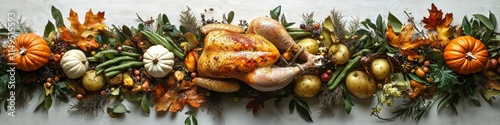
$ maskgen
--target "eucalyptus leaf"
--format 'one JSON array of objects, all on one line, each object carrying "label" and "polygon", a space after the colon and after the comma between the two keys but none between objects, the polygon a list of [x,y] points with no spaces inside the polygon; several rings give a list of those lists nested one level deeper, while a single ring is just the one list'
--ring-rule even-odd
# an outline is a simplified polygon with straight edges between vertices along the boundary
[{"label": "eucalyptus leaf", "polygon": [[48,37],[50,33],[55,31],[55,29],[54,24],[50,21],[48,21],[45,27],[44,33],[43,37],[44,35],[44,38],[48,38]]},{"label": "eucalyptus leaf", "polygon": [[[324,19],[323,25],[324,26],[322,27],[330,32],[334,32],[334,27],[333,22],[330,15],[329,17],[328,15],[328,17]],[[326,36],[325,37],[326,39]]]},{"label": "eucalyptus leaf", "polygon": [[234,11],[230,11],[228,15],[227,22],[229,24],[231,24],[232,20],[233,22],[234,16]]},{"label": "eucalyptus leaf", "polygon": [[401,21],[391,13],[389,13],[388,16],[388,24],[391,25],[394,31],[394,32],[399,33],[401,31],[402,25]]},{"label": "eucalyptus leaf", "polygon": [[51,8],[52,17],[55,19],[56,23],[56,26],[59,26],[57,27],[61,26],[65,27],[63,17],[59,9],[58,9],[53,6]]},{"label": "eucalyptus leaf", "polygon": [[470,35],[472,30],[470,22],[468,20],[467,16],[464,16],[464,17],[462,21],[462,26],[463,30],[466,35]]},{"label": "eucalyptus leaf", "polygon": [[125,107],[126,106],[121,103],[119,103],[113,108],[113,112],[116,113],[124,113],[128,112],[127,108]]},{"label": "eucalyptus leaf", "polygon": [[52,99],[51,95],[49,95],[45,97],[45,101],[43,102],[45,102],[44,106],[46,110],[49,110],[52,104]]},{"label": "eucalyptus leaf", "polygon": [[142,110],[148,115],[150,114],[150,111],[149,102],[146,96],[146,94],[144,94],[142,98],[141,105]]},{"label": "eucalyptus leaf", "polygon": [[481,14],[474,14],[473,16],[486,26],[488,29],[493,30],[495,29],[493,28],[495,28],[493,23],[492,23],[490,19],[489,19],[485,16]]}]

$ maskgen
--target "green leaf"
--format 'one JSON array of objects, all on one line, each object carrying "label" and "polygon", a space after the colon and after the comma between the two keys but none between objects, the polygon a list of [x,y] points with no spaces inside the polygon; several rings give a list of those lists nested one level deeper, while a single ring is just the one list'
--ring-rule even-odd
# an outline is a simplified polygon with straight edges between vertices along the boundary
[{"label": "green leaf", "polygon": [[133,37],[133,34],[131,30],[128,26],[124,25],[122,27],[122,33],[127,37]]},{"label": "green leaf", "polygon": [[445,103],[448,98],[448,97],[441,99],[438,104],[437,108],[438,110],[436,111],[440,111],[441,108],[442,110],[442,106],[443,107]]},{"label": "green leaf", "polygon": [[127,108],[125,107],[126,106],[121,103],[117,103],[119,104],[115,105],[114,109],[113,107],[113,112],[116,113],[124,113],[128,112]]},{"label": "green leaf", "polygon": [[35,108],[36,108],[40,107],[43,102],[44,102],[46,97],[44,92],[41,92],[41,94],[38,99],[38,101]]},{"label": "green leaf", "polygon": [[492,23],[494,28],[496,27],[497,23],[496,17],[493,13],[492,14],[490,10],[489,14],[489,18]]},{"label": "green leaf", "polygon": [[[9,105],[7,100],[5,100],[4,103],[4,110],[7,111],[8,111],[8,105]],[[1,110],[0,109],[0,111],[1,111]]]},{"label": "green leaf", "polygon": [[136,93],[132,93],[130,94],[126,94],[126,99],[131,102],[138,102],[142,100],[144,95],[143,95]]},{"label": "green leaf", "polygon": [[471,98],[470,99],[470,100],[473,104],[474,105],[478,107],[482,105],[481,104],[477,99]]},{"label": "green leaf", "polygon": [[10,79],[9,81],[9,75],[7,74],[3,74],[0,78],[0,96],[3,96],[3,93],[7,92],[8,81],[9,83]]},{"label": "green leaf", "polygon": [[51,94],[45,97],[45,102],[44,106],[46,110],[49,110],[52,104],[52,99]]},{"label": "green leaf", "polygon": [[288,24],[284,13],[281,17],[281,23],[286,29],[287,26],[286,25]]},{"label": "green leaf", "polygon": [[45,27],[44,33],[44,37],[47,38],[50,34],[50,33],[55,31],[55,29],[54,24],[50,21],[48,21]]},{"label": "green leaf", "polygon": [[391,25],[394,31],[395,32],[397,33],[401,31],[402,25],[401,21],[395,17],[392,13],[389,13],[388,18],[388,24]]},{"label": "green leaf", "polygon": [[303,107],[308,110],[310,110],[309,106],[308,106],[307,102],[304,101],[299,99],[296,99],[298,103],[297,104],[302,107]]},{"label": "green leaf", "polygon": [[376,21],[377,29],[379,31],[384,31],[384,27],[382,19],[382,16],[379,14]]},{"label": "green leaf", "polygon": [[426,57],[432,61],[437,62],[442,62],[443,60],[443,56],[442,52],[438,51],[431,51],[426,53]]},{"label": "green leaf", "polygon": [[114,29],[118,36],[118,38],[120,42],[124,42],[126,40],[126,36],[125,35],[119,28],[114,25],[112,25]]},{"label": "green leaf", "polygon": [[170,24],[169,20],[166,14],[163,14],[162,16],[163,20],[162,18],[163,22],[163,24],[166,24],[164,25],[169,24]]},{"label": "green leaf", "polygon": [[191,117],[193,125],[198,125],[198,121],[197,120],[196,115],[195,115],[191,116]]},{"label": "green leaf", "polygon": [[149,102],[146,96],[146,94],[144,94],[142,98],[141,105],[142,110],[148,115],[150,114],[150,111]]},{"label": "green leaf", "polygon": [[490,19],[489,19],[485,16],[481,14],[474,14],[473,16],[486,26],[488,29],[493,30],[494,30],[495,27],[494,26]]},{"label": "green leaf", "polygon": [[63,18],[61,13],[59,9],[58,9],[53,6],[52,5],[51,10],[52,15],[56,22],[56,26],[59,26],[57,27],[61,26],[65,27]]},{"label": "green leaf", "polygon": [[298,106],[296,107],[298,114],[299,112],[299,116],[303,119],[308,122],[313,122],[313,121],[310,115],[311,115],[311,112],[309,110],[302,106]]},{"label": "green leaf", "polygon": [[189,118],[191,117],[188,116],[185,120],[185,125],[191,125],[191,120]]},{"label": "green leaf", "polygon": [[228,15],[227,23],[230,24],[231,24],[232,20],[233,22],[234,16],[234,11],[230,11]]},{"label": "green leaf", "polygon": [[289,109],[290,113],[293,113],[294,110],[297,102],[296,101],[295,99],[292,99],[289,104]]},{"label": "green leaf", "polygon": [[281,5],[278,6],[272,10],[270,11],[270,15],[272,19],[274,19],[278,21],[279,20],[279,16],[281,13]]},{"label": "green leaf", "polygon": [[351,99],[349,98],[345,98],[343,102],[344,102],[344,107],[346,111],[347,114],[349,115],[352,109],[352,105],[349,100]]},{"label": "green leaf", "polygon": [[55,90],[56,94],[56,98],[61,101],[64,102],[68,102],[69,100],[69,98],[66,92],[67,91],[62,90],[60,87],[56,87]]},{"label": "green leaf", "polygon": [[470,22],[468,20],[467,16],[464,16],[462,23],[462,27],[464,32],[466,35],[470,35],[472,30]]},{"label": "green leaf", "polygon": [[430,74],[433,79],[433,83],[437,83],[439,89],[440,89],[443,91],[450,93],[454,90],[453,88],[455,84],[459,83],[457,74],[454,73],[453,70],[450,69],[445,66],[446,65],[440,64],[430,64],[431,74]]},{"label": "green leaf", "polygon": [[412,79],[420,83],[426,83],[428,82],[423,79],[412,73],[408,73],[408,74],[410,77]]},{"label": "green leaf", "polygon": [[144,23],[140,23],[139,25],[138,23],[138,30],[140,31],[144,31],[144,26],[145,28]]}]

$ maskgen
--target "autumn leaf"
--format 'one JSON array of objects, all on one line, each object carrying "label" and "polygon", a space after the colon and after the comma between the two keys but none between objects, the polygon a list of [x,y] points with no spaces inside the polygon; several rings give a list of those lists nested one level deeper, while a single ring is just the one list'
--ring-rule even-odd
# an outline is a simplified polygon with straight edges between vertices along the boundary
[{"label": "autumn leaf", "polygon": [[424,17],[425,18],[421,21],[426,24],[423,27],[429,30],[434,30],[440,23],[441,22],[443,13],[442,10],[438,10],[436,6],[432,3],[431,5],[431,9],[428,9],[429,13],[429,17],[428,18]]},{"label": "autumn leaf", "polygon": [[167,80],[157,85],[153,88],[155,99],[154,98],[155,106],[155,111],[166,111],[175,112],[182,111],[183,107],[185,106],[186,102],[195,108],[198,108],[205,100],[204,96],[199,92],[197,90],[197,86],[193,85],[190,81],[181,80],[183,81],[176,81],[173,75],[170,75]]},{"label": "autumn leaf", "polygon": [[438,10],[436,6],[432,3],[432,8],[428,9],[429,13],[430,14],[428,18],[424,17],[425,18],[421,21],[426,24],[424,26],[427,30],[432,31],[436,31],[436,33],[429,32],[429,38],[431,42],[431,46],[436,48],[439,47],[443,48],[450,42],[449,38],[455,30],[451,29],[450,23],[451,24],[453,20],[453,14],[451,13],[447,13],[443,19],[443,14],[442,10]]},{"label": "autumn leaf", "polygon": [[413,49],[420,47],[420,46],[429,44],[430,42],[428,39],[418,38],[413,39],[413,32],[414,34],[413,24],[409,24],[405,25],[399,34],[396,34],[393,29],[391,25],[388,25],[388,30],[387,28],[386,34],[389,40],[391,40],[387,43],[392,46],[398,49],[399,49],[400,53],[404,55],[407,55],[409,60],[413,60],[418,58],[421,56]]},{"label": "autumn leaf", "polygon": [[67,27],[63,26],[58,26],[58,30],[61,36],[61,39],[65,41],[68,44],[74,44],[84,51],[86,51],[98,48],[100,45],[96,42],[94,38],[96,37],[100,30],[102,31],[106,29],[106,25],[105,25],[101,23],[105,20],[104,16],[104,12],[99,12],[94,15],[91,9],[86,14],[85,19],[83,24],[82,25],[78,19],[78,14],[71,9],[70,11],[70,15],[68,19],[71,24],[71,29],[74,33],[71,32]]}]

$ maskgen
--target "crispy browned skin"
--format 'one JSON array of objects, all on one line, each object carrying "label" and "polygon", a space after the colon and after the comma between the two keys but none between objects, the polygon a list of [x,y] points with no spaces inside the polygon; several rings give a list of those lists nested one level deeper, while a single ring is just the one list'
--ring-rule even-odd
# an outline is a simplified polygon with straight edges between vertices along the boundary
[{"label": "crispy browned skin", "polygon": [[[272,91],[280,89],[288,85],[293,79],[297,77],[305,70],[312,68],[314,65],[314,56],[306,51],[299,56],[308,62],[291,67],[278,67],[273,65],[278,59],[280,55],[278,49],[283,50],[290,48],[297,53],[301,48],[293,40],[281,24],[273,19],[265,17],[254,19],[250,25],[247,34],[237,34],[240,30],[231,25],[224,26],[223,24],[215,25],[206,25],[201,28],[204,34],[208,33],[205,38],[204,43],[204,49],[198,61],[198,72],[201,78],[216,78],[218,84],[225,84],[222,78],[234,78],[242,81],[254,88],[261,91]],[[209,82],[203,82],[199,81],[194,83],[216,91],[224,92],[226,90],[214,90],[217,88],[224,88],[223,86],[211,87]],[[226,85],[235,85],[229,83]]]}]

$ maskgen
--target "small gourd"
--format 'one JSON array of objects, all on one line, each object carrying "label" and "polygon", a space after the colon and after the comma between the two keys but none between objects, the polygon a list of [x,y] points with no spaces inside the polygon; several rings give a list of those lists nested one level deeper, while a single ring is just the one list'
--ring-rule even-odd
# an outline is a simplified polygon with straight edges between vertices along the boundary
[{"label": "small gourd", "polygon": [[44,66],[48,63],[51,53],[51,51],[46,41],[40,36],[36,34],[30,33],[22,34],[17,37],[5,50],[7,62],[15,64],[15,68],[20,69],[27,72],[37,70]]},{"label": "small gourd", "polygon": [[167,49],[160,45],[154,45],[156,46],[152,46],[147,50],[146,51],[143,56],[143,61],[146,72],[150,75],[156,78],[160,78],[165,76],[172,71],[174,63],[174,54]]},{"label": "small gourd", "polygon": [[449,44],[445,47],[443,55],[445,64],[451,69],[455,71],[456,73],[461,74],[468,74],[480,72],[487,64],[489,59],[488,51],[485,45],[481,41],[470,36],[462,36],[453,39]]},{"label": "small gourd", "polygon": [[64,55],[63,55],[61,59],[60,64],[64,72],[68,78],[75,79],[80,77],[83,76],[88,69],[89,67],[89,63],[86,58],[87,58],[83,51],[76,49],[71,49],[73,50],[66,51]]}]

